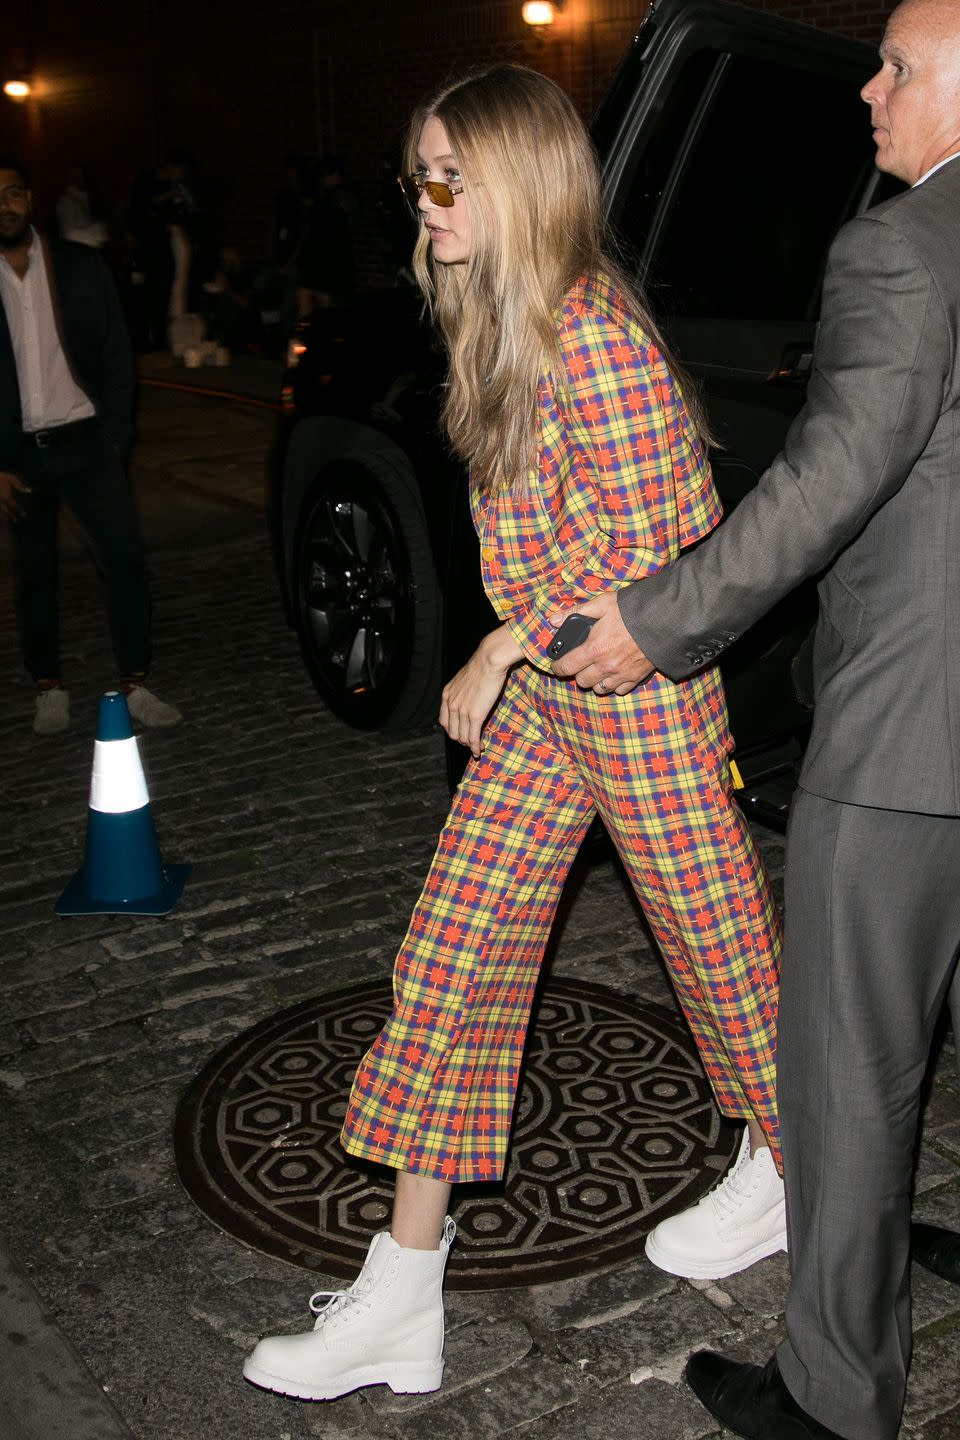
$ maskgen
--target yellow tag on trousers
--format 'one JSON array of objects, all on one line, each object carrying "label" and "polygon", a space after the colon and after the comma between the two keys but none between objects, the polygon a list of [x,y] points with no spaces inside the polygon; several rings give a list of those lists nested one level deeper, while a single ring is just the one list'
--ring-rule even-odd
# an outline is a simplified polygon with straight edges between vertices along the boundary
[{"label": "yellow tag on trousers", "polygon": [[730,773],[734,789],[739,790],[744,788],[744,783],[738,767],[735,761],[732,758],[729,762]]}]

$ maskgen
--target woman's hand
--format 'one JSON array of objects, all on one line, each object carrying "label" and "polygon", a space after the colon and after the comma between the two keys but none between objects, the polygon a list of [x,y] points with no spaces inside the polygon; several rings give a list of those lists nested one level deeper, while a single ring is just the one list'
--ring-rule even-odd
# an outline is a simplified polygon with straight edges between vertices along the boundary
[{"label": "woman's hand", "polygon": [[443,688],[439,722],[450,738],[468,747],[475,758],[482,752],[481,733],[485,722],[501,693],[509,670],[523,658],[523,653],[513,640],[505,625],[487,635],[467,664]]}]

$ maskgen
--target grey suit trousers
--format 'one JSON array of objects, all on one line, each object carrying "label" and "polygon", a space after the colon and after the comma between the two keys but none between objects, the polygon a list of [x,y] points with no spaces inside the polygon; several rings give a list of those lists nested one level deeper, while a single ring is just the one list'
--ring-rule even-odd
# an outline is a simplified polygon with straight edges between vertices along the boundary
[{"label": "grey suit trousers", "polygon": [[781,1371],[792,1394],[812,1416],[851,1440],[895,1440],[898,1430],[910,1357],[909,1226],[914,1153],[923,1081],[935,1027],[954,976],[960,933],[960,818],[869,808],[820,798],[801,790],[796,796],[789,829],[785,905],[786,922],[778,1045],[778,1094],[782,1131],[792,1285],[787,1310],[787,1338],[778,1352]]}]

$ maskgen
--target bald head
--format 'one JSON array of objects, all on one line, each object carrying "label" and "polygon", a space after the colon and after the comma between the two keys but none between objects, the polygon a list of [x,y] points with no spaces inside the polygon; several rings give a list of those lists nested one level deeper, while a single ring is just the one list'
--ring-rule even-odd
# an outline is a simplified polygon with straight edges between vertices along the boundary
[{"label": "bald head", "polygon": [[903,0],[891,15],[888,26],[913,18],[929,27],[932,34],[938,39],[949,39],[952,34],[954,41],[960,40],[960,9],[955,0]]},{"label": "bald head", "polygon": [[879,168],[913,184],[942,160],[960,152],[960,3],[956,0],[904,0],[890,18],[881,48],[882,67],[860,93],[870,106]]}]

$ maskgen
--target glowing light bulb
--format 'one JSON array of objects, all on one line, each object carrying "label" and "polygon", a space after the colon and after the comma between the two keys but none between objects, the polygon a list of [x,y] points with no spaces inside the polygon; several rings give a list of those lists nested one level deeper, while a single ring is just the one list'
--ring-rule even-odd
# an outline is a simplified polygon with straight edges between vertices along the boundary
[{"label": "glowing light bulb", "polygon": [[528,0],[522,7],[522,20],[530,26],[549,26],[554,22],[556,15],[556,6],[549,0]]}]

